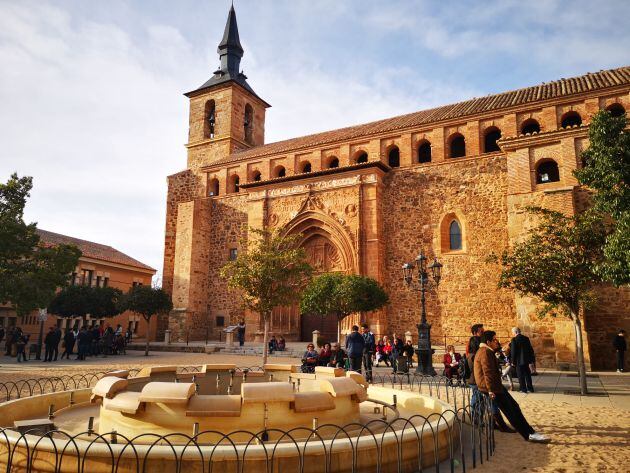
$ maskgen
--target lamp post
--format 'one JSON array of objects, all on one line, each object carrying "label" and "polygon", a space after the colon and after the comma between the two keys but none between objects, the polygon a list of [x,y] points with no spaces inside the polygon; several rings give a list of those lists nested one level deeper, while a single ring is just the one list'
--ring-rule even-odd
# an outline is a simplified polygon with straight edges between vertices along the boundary
[{"label": "lamp post", "polygon": [[442,265],[436,257],[431,264],[427,266],[428,259],[422,250],[413,263],[405,263],[403,266],[404,281],[409,287],[413,280],[413,270],[417,267],[421,298],[421,318],[420,322],[417,326],[418,330],[418,349],[416,350],[418,361],[416,373],[428,374],[434,376],[436,373],[432,365],[432,356],[433,352],[431,345],[430,331],[431,327],[426,318],[426,300],[425,295],[429,282],[429,269],[436,288],[440,283]]}]

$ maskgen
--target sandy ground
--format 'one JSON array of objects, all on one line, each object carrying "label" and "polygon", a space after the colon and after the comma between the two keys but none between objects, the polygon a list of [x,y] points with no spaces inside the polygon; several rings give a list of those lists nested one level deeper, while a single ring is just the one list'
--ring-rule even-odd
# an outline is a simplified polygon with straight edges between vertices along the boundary
[{"label": "sandy ground", "polygon": [[552,439],[550,444],[535,444],[524,441],[520,435],[514,434],[497,433],[497,446],[496,453],[489,463],[485,463],[478,471],[499,473],[509,473],[521,471],[534,472],[598,472],[603,471],[630,472],[630,411],[616,408],[605,408],[581,407],[562,402],[533,401],[523,404],[522,409],[529,422],[536,430],[548,435]]},{"label": "sandy ground", "polygon": [[[551,443],[546,445],[526,442],[517,434],[497,433],[497,447],[496,456],[473,471],[500,473],[509,473],[522,471],[533,472],[596,472],[603,471],[630,472],[630,410],[604,405],[574,401],[552,400],[552,394],[537,394],[534,398],[518,398],[525,416],[535,429],[551,437]],[[7,364],[0,357],[0,382],[45,376],[56,376],[142,366],[148,364],[168,364],[189,365],[205,363],[234,363],[240,366],[254,366],[262,364],[259,357],[193,354],[161,354],[145,357],[131,352],[128,356],[95,359],[84,363],[74,361],[54,364],[29,362],[25,365]],[[296,363],[295,359],[274,358],[275,363],[289,362]],[[630,396],[630,387],[623,395]]]}]

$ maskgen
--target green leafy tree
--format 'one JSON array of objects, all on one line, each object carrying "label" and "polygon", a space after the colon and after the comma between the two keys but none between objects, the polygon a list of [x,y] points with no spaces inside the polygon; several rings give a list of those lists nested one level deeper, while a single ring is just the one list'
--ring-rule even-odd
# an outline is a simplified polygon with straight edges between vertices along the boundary
[{"label": "green leafy tree", "polygon": [[116,288],[108,287],[97,287],[79,286],[69,286],[59,291],[49,305],[47,310],[51,313],[61,317],[82,317],[85,324],[87,315],[97,318],[112,317],[121,313],[120,304],[123,292]]},{"label": "green leafy tree", "polygon": [[558,212],[537,208],[528,209],[540,218],[539,225],[531,230],[525,240],[517,244],[508,252],[504,252],[501,258],[502,269],[499,281],[499,287],[514,289],[520,293],[537,297],[543,303],[538,313],[541,317],[548,314],[568,316],[573,323],[575,332],[577,364],[582,395],[587,393],[586,375],[584,358],[581,314],[592,306],[595,300],[593,286],[601,280],[595,270],[603,258],[602,247],[605,237],[605,229],[600,216],[594,212],[587,212],[570,218]]},{"label": "green leafy tree", "polygon": [[40,240],[35,223],[26,224],[23,219],[24,208],[32,186],[32,177],[19,177],[14,173],[6,184],[0,182],[0,303],[12,305],[21,316],[39,308],[47,307],[58,289],[69,284],[68,276],[75,268],[82,253],[76,247],[68,245],[46,246]]},{"label": "green leafy tree", "polygon": [[630,283],[630,134],[626,128],[628,119],[625,114],[619,117],[613,117],[608,111],[599,111],[593,118],[589,126],[589,148],[582,153],[582,159],[585,165],[582,169],[577,170],[575,174],[579,181],[595,191],[593,195],[594,209],[609,216],[609,230],[604,247],[604,259],[597,269],[602,278],[618,286]]},{"label": "green leafy tree", "polygon": [[314,278],[304,291],[300,303],[300,309],[302,313],[311,313],[322,316],[337,316],[337,340],[340,341],[341,335],[341,321],[350,314],[358,312],[366,312],[376,310],[387,304],[389,299],[387,294],[377,281],[369,277],[357,275],[349,275],[338,273],[327,273]]},{"label": "green leafy tree", "polygon": [[145,356],[149,355],[149,332],[150,320],[153,315],[169,313],[173,307],[170,295],[161,289],[143,285],[138,285],[130,289],[121,299],[119,306],[119,311],[129,310],[142,315],[147,324],[147,330],[145,350]]},{"label": "green leafy tree", "polygon": [[225,279],[229,287],[240,291],[244,308],[260,314],[264,322],[263,349],[263,364],[267,363],[269,322],[274,308],[290,305],[299,301],[301,293],[310,280],[312,268],[306,261],[304,249],[299,247],[301,235],[284,235],[277,231],[249,229],[250,242],[243,241],[242,246],[246,251],[240,252],[235,260],[227,263],[221,270],[221,277]]}]

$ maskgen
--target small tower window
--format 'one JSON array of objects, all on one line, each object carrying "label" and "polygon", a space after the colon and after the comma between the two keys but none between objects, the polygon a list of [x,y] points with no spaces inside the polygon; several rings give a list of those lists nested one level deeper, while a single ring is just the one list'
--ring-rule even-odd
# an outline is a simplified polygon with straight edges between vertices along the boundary
[{"label": "small tower window", "polygon": [[549,159],[539,163],[536,169],[536,180],[537,184],[543,184],[551,182],[557,182],[560,180],[558,164],[553,160]]},{"label": "small tower window", "polygon": [[214,178],[208,182],[208,186],[207,195],[210,197],[219,195],[219,183],[218,179]]},{"label": "small tower window", "polygon": [[362,151],[358,153],[356,157],[356,163],[367,163],[368,161],[368,154],[364,151]]},{"label": "small tower window", "polygon": [[286,175],[286,170],[284,166],[280,165],[276,166],[273,173],[273,177],[278,178],[285,177]]},{"label": "small tower window", "polygon": [[229,181],[228,193],[238,193],[240,189],[240,180],[239,176],[235,174],[236,175],[232,175]]},{"label": "small tower window", "polygon": [[301,166],[301,172],[304,173],[309,173],[312,171],[312,167],[310,162],[309,161],[305,161]]},{"label": "small tower window", "polygon": [[453,220],[449,226],[449,246],[450,250],[454,251],[462,249],[462,239],[461,226],[457,220]]},{"label": "small tower window", "polygon": [[464,136],[459,133],[456,133],[450,136],[449,142],[450,158],[457,158],[466,156],[466,149],[465,140]]},{"label": "small tower window", "polygon": [[540,125],[537,120],[531,118],[524,121],[521,126],[521,134],[525,135],[527,134],[540,133],[541,127],[540,129]]},{"label": "small tower window", "polygon": [[253,129],[254,115],[252,106],[248,103],[245,107],[244,120],[244,131],[245,141],[250,144],[253,144]]},{"label": "small tower window", "polygon": [[214,100],[208,100],[205,105],[205,136],[208,138],[214,138],[215,134],[216,118],[216,109]]},{"label": "small tower window", "polygon": [[561,123],[561,127],[564,128],[576,126],[580,126],[582,124],[582,120],[580,114],[574,111],[569,111],[562,116]]},{"label": "small tower window", "polygon": [[400,165],[400,154],[398,146],[394,146],[389,150],[388,155],[388,165],[393,168],[395,167],[399,167]]},{"label": "small tower window", "polygon": [[606,110],[614,117],[619,117],[625,114],[625,108],[619,103],[614,103],[609,106],[608,106]]},{"label": "small tower window", "polygon": [[252,179],[254,182],[258,182],[261,181],[261,172],[257,170],[255,171],[254,171],[252,175]]},{"label": "small tower window", "polygon": [[418,162],[421,163],[427,163],[431,162],[431,146],[430,142],[426,141],[423,141],[418,148]]},{"label": "small tower window", "polygon": [[331,157],[328,164],[328,168],[338,168],[339,166],[339,160],[338,158],[333,156],[334,157]]},{"label": "small tower window", "polygon": [[497,142],[501,137],[501,131],[496,127],[489,127],[486,131],[484,138],[484,152],[487,153],[500,151],[500,148]]},{"label": "small tower window", "polygon": [[235,261],[238,257],[238,249],[236,248],[230,248],[229,251],[229,260],[231,261]]}]

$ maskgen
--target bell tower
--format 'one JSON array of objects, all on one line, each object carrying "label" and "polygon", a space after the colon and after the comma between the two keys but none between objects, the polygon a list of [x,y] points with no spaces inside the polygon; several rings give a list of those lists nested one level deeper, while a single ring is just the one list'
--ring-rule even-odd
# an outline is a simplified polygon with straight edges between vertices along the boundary
[{"label": "bell tower", "polygon": [[240,68],[240,62],[244,52],[240,41],[235,11],[233,5],[229,12],[222,39],[218,46],[220,65],[211,78],[198,88],[185,94],[190,100],[188,152],[188,168],[195,169],[227,157],[236,150],[250,148],[264,144],[264,134],[265,112],[269,105],[256,94],[247,82],[247,78]]}]

